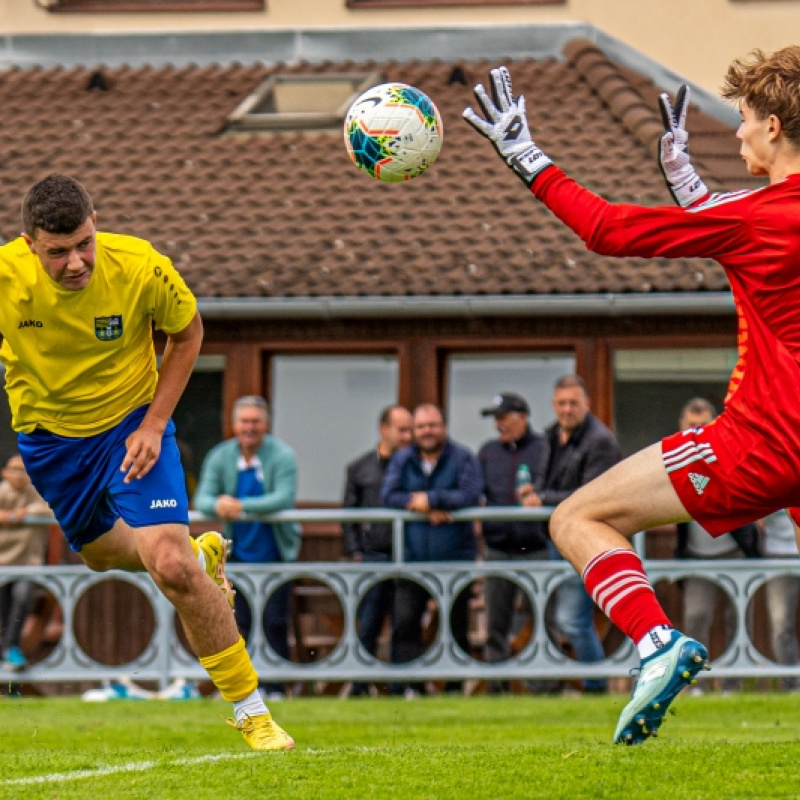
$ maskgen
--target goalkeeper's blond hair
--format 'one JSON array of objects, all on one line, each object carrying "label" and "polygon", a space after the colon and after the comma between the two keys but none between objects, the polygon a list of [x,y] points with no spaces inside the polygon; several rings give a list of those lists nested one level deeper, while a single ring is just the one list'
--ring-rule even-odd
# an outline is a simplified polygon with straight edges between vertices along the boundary
[{"label": "goalkeeper's blond hair", "polygon": [[791,144],[800,150],[800,46],[792,45],[768,54],[756,48],[747,59],[736,59],[728,69],[722,91],[722,97],[737,102],[745,102],[755,113],[757,118],[763,120],[773,114],[780,120],[784,134]]}]

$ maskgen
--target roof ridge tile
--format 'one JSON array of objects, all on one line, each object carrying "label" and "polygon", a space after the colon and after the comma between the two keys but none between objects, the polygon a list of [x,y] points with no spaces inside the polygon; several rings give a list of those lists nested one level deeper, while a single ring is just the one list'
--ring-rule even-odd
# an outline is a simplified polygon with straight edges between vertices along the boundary
[{"label": "roof ridge tile", "polygon": [[617,118],[653,155],[657,155],[659,137],[664,131],[659,113],[649,105],[627,77],[600,49],[595,43],[585,39],[575,39],[566,43],[563,50],[568,61],[597,93]]}]

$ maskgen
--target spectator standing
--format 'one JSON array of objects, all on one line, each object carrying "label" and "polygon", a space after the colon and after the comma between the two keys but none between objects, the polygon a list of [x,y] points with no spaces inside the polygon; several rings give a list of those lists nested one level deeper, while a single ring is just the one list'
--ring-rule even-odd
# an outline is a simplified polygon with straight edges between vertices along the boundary
[{"label": "spectator standing", "polygon": [[[677,525],[678,542],[675,555],[676,559],[727,559],[759,556],[757,527],[752,523],[714,538],[696,521],[690,520]],[[682,581],[683,593],[684,628],[688,635],[700,641],[709,641],[716,608],[721,599],[724,603],[723,615],[726,641],[732,641],[736,628],[736,611],[719,585],[698,576],[689,576]],[[688,401],[682,409],[679,419],[679,430],[684,431],[709,425],[716,415],[713,405],[704,398],[696,397]],[[727,679],[723,683],[724,691],[734,691],[740,687],[739,680]],[[690,694],[702,694],[704,690],[699,684],[691,688]]]},{"label": "spectator standing", "polygon": [[[407,409],[396,404],[383,409],[379,419],[379,440],[377,446],[347,465],[343,508],[381,508],[381,490],[388,463],[394,453],[410,444],[412,437],[412,417]],[[376,563],[390,561],[392,556],[392,524],[385,522],[368,522],[348,522],[343,524],[345,552],[354,562]],[[357,610],[357,626],[360,639],[367,652],[374,656],[377,652],[377,641],[386,619],[391,613],[394,593],[392,581],[385,580],[377,583],[366,592]],[[368,686],[364,683],[355,683],[351,695],[367,694]]]},{"label": "spectator standing", "polygon": [[[476,545],[472,522],[453,522],[450,511],[479,505],[483,489],[483,481],[477,456],[468,448],[449,439],[443,412],[434,404],[422,404],[415,409],[413,416],[413,444],[397,452],[389,462],[381,494],[382,504],[387,507],[417,512],[426,515],[427,520],[408,523],[405,528],[405,562],[470,561],[476,558]],[[426,589],[414,581],[402,580],[397,582],[395,593],[392,650],[392,663],[404,663],[418,658],[424,652],[421,624],[429,596]],[[469,652],[468,630],[469,620],[469,592],[465,591],[454,601],[450,619],[453,638],[465,652]]]},{"label": "spectator standing", "polygon": [[[2,470],[2,481],[0,485],[0,566],[41,566],[45,561],[49,529],[45,526],[28,526],[23,523],[25,515],[50,514],[50,508],[34,488],[19,455],[12,455]],[[5,668],[14,671],[20,671],[26,668],[28,663],[21,646],[21,635],[24,622],[31,609],[34,589],[33,581],[22,578],[0,586],[0,657]]]},{"label": "spectator standing", "polygon": [[[787,572],[768,581],[765,586],[765,594],[767,610],[770,623],[770,632],[773,655],[777,663],[788,665],[800,664],[800,648],[798,644],[796,624],[797,620],[798,599],[800,599],[800,577]],[[763,553],[766,558],[789,559],[796,565],[798,559],[797,532],[791,518],[785,510],[780,510],[768,516],[761,521],[763,529]],[[793,677],[782,679],[780,686],[787,691],[796,691],[798,687],[798,679]]]},{"label": "spectator standing", "polygon": [[[556,381],[552,403],[557,422],[545,430],[548,446],[542,489],[537,492],[530,490],[531,502],[547,506],[555,506],[564,501],[577,490],[621,460],[621,451],[613,434],[590,410],[590,399],[583,379],[576,375],[564,375]],[[567,639],[578,662],[595,663],[606,658],[594,622],[594,604],[578,575],[569,577],[559,585],[556,596],[555,621],[557,627]],[[585,691],[595,693],[606,692],[607,680],[593,679],[582,682]],[[562,558],[551,544],[551,552],[554,559]]]},{"label": "spectator standing", "polygon": [[[268,514],[294,508],[297,489],[297,459],[291,447],[270,434],[270,417],[268,405],[262,397],[253,395],[236,399],[232,414],[233,437],[217,445],[209,451],[203,462],[194,501],[195,508],[204,513],[214,514],[225,523],[225,535],[232,541],[229,558],[233,563],[290,563],[296,561],[300,546],[301,530],[297,522],[280,522],[240,521],[242,516]],[[278,655],[288,661],[290,657],[288,636],[292,582],[287,580],[273,592],[264,610],[263,625],[267,640]],[[252,612],[244,598],[238,594],[235,599],[235,617],[240,630],[245,637],[252,627]],[[270,681],[261,685],[274,700],[285,696],[285,686]]]},{"label": "spectator standing", "polygon": [[[484,483],[484,495],[487,506],[536,506],[540,504],[532,490],[532,483],[541,472],[546,437],[533,431],[529,421],[530,410],[528,402],[519,394],[506,392],[495,396],[481,414],[494,417],[498,437],[484,444],[478,452]],[[482,525],[484,557],[487,561],[508,560],[549,560],[550,552],[544,525],[539,522],[485,520]],[[511,654],[509,636],[512,626],[517,587],[513,582],[498,576],[489,576],[485,582],[485,597],[487,621],[486,661],[493,663],[507,660]]]}]

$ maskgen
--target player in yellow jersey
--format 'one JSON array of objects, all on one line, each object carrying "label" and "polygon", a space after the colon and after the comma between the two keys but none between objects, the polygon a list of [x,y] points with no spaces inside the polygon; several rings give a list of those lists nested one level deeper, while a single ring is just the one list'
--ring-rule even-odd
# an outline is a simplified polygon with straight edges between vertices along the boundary
[{"label": "player in yellow jersey", "polygon": [[[51,506],[70,546],[92,570],[146,571],[179,613],[194,651],[225,699],[233,703],[236,720],[230,720],[255,750],[289,750],[295,742],[272,719],[258,690],[258,680],[229,606],[230,585],[224,575],[227,542],[217,533],[206,533],[195,542],[188,534],[188,500],[171,416],[189,378],[201,345],[203,330],[195,299],[170,261],[142,239],[96,231],[96,216],[90,196],[76,180],[63,175],[52,175],[32,186],[22,204],[23,235],[0,248],[0,359],[6,367],[6,386],[22,458],[36,488]],[[152,333],[153,324],[168,335],[160,369],[157,373]]]}]

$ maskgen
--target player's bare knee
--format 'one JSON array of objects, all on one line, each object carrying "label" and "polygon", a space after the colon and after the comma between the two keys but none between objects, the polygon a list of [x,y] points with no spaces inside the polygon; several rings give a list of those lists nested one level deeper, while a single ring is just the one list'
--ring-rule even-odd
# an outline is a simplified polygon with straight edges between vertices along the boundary
[{"label": "player's bare knee", "polygon": [[162,590],[183,591],[189,590],[193,579],[192,560],[186,558],[182,552],[177,552],[174,548],[162,547],[149,555],[145,566],[153,579]]},{"label": "player's bare knee", "polygon": [[551,538],[556,547],[560,547],[568,537],[569,531],[575,529],[578,516],[573,504],[567,499],[557,506],[551,516],[549,523],[549,530]]}]

